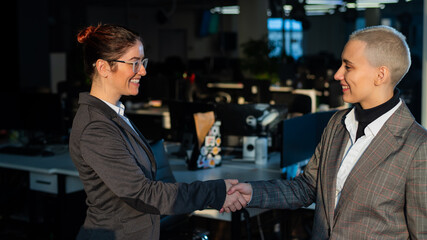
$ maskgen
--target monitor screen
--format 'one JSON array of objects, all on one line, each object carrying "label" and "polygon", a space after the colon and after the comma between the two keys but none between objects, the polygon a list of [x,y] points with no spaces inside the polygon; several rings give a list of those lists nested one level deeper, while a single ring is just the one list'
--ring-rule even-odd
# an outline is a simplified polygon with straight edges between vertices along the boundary
[{"label": "monitor screen", "polygon": [[316,147],[320,141],[323,131],[332,115],[337,111],[335,110],[331,111],[321,112],[307,114],[302,116],[288,119],[283,121],[283,126],[281,158],[281,168],[286,167],[305,160],[310,159],[314,152]]},{"label": "monitor screen", "polygon": [[2,106],[4,115],[0,119],[0,129],[9,130],[16,130],[39,131],[48,134],[64,134],[65,132],[63,109],[60,97],[58,94],[44,93],[2,93],[0,99]]},{"label": "monitor screen", "polygon": [[186,133],[191,134],[195,134],[195,127],[193,113],[214,111],[215,107],[214,104],[209,103],[197,102],[191,102],[175,100],[172,100],[168,102],[170,117],[172,133],[175,140],[182,141],[183,135]]},{"label": "monitor screen", "polygon": [[255,127],[252,120],[258,118],[263,115],[264,111],[269,108],[269,104],[242,104],[224,103],[222,104],[217,104],[216,109],[216,115],[217,119],[221,121],[221,125],[220,129],[221,135],[249,136],[257,134],[257,128],[255,124]]},{"label": "monitor screen", "polygon": [[273,109],[277,111],[279,115],[278,115],[277,119],[282,119],[286,116],[287,112],[287,107],[283,105],[273,105],[261,103],[251,104],[241,104],[225,103],[221,103],[216,105],[216,115],[217,119],[221,121],[221,125],[220,129],[221,135],[248,136],[252,136],[259,135],[262,129],[258,122],[261,118],[267,114]]}]

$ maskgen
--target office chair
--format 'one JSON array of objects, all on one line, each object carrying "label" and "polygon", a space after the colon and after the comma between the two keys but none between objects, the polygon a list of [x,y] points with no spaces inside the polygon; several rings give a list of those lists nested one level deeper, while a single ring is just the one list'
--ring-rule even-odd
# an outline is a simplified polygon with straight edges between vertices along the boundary
[{"label": "office chair", "polygon": [[[176,180],[171,169],[168,159],[164,144],[164,140],[160,139],[151,143],[150,144],[157,163],[157,172],[155,180],[170,183],[176,182]],[[161,238],[159,239],[170,239],[170,234],[175,235],[176,230],[177,226],[190,218],[190,214],[182,214],[178,215],[162,215],[160,220]],[[202,236],[206,235],[203,230],[196,229],[191,233],[193,236],[193,240],[195,234]],[[181,229],[179,234],[183,234]],[[161,236],[163,232],[166,236]],[[178,237],[177,235],[173,237]]]},{"label": "office chair", "polygon": [[[170,183],[177,182],[172,172],[168,159],[164,144],[164,140],[160,139],[150,143],[157,165],[157,172],[155,180]],[[161,230],[169,230],[175,225],[185,219],[190,215],[184,214],[179,215],[161,215],[160,226]]]},{"label": "office chair", "polygon": [[157,164],[157,168],[156,181],[160,181],[169,183],[173,183],[177,181],[176,180],[172,172],[168,159],[167,154],[165,150],[164,142],[163,138],[159,140],[155,141],[150,144]]},{"label": "office chair", "polygon": [[316,109],[312,109],[312,100],[310,97],[310,96],[302,94],[297,94],[293,93],[293,98],[292,103],[289,108],[289,112],[298,113],[302,113],[303,115],[314,112],[315,110]]}]

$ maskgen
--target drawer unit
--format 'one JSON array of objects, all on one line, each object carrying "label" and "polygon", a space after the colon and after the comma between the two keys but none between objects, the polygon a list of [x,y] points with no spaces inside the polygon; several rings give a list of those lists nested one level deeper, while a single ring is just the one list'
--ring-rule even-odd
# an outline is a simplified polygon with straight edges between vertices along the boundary
[{"label": "drawer unit", "polygon": [[54,194],[58,194],[58,178],[56,174],[50,174],[36,173],[30,172],[30,189],[42,192],[50,193]]}]

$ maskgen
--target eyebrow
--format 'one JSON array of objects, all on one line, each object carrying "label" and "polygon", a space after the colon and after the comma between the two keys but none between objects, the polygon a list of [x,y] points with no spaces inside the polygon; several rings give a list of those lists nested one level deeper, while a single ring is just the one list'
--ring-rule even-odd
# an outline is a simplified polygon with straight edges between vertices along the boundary
[{"label": "eyebrow", "polygon": [[353,64],[350,60],[346,59],[341,60],[347,64],[353,65]]},{"label": "eyebrow", "polygon": [[144,59],[144,57],[140,58],[141,57],[133,57],[129,59],[129,61],[134,60],[139,60]]}]

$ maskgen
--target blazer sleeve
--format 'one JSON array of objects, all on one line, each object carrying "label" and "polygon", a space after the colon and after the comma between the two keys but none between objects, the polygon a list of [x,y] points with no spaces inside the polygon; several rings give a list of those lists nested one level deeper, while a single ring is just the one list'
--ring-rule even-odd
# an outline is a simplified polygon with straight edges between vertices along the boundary
[{"label": "blazer sleeve", "polygon": [[270,208],[289,209],[296,209],[309,206],[316,201],[317,185],[318,181],[319,167],[321,164],[323,152],[327,150],[330,146],[330,142],[333,137],[334,131],[344,115],[349,110],[344,110],[336,113],[332,116],[323,132],[321,139],[303,173],[292,180],[279,179],[267,181],[261,181],[249,182],[252,186],[253,191],[250,203],[250,207]]},{"label": "blazer sleeve", "polygon": [[267,181],[255,181],[249,182],[252,186],[253,191],[250,203],[250,207],[270,208],[287,209],[296,209],[308,206],[315,202],[318,170],[321,157],[321,153],[323,146],[323,142],[324,134],[321,141],[317,146],[314,153],[302,174],[291,180],[278,179]]},{"label": "blazer sleeve", "polygon": [[209,207],[220,209],[224,202],[226,193],[225,182],[222,180],[217,180],[202,182],[200,181],[189,184],[179,183],[167,183],[151,180],[145,176],[141,166],[140,161],[149,161],[149,159],[136,159],[127,148],[125,141],[120,134],[120,130],[114,125],[101,121],[90,122],[83,132],[80,139],[80,148],[83,159],[96,173],[109,190],[132,207],[142,212],[154,214],[171,214],[188,213],[198,209],[203,209]]},{"label": "blazer sleeve", "polygon": [[409,233],[412,239],[427,239],[427,228],[426,230],[427,222],[427,142],[425,142],[419,146],[411,165],[409,170],[408,177],[406,185],[406,216]]}]

